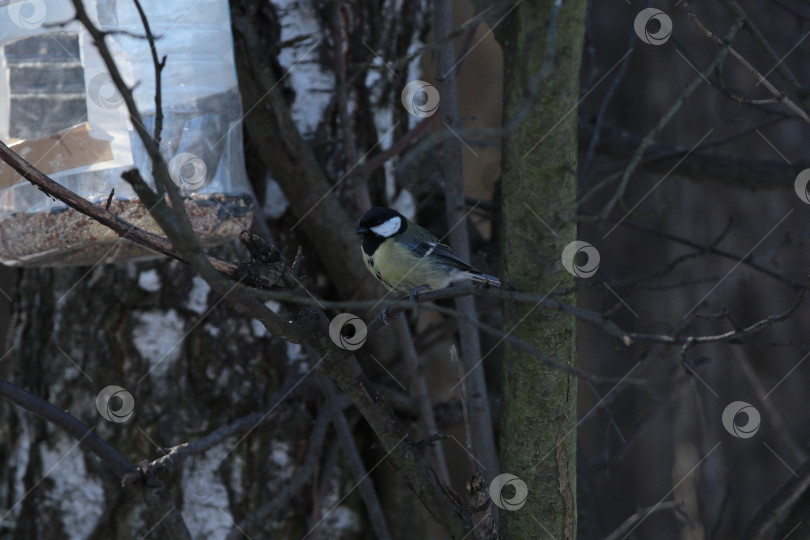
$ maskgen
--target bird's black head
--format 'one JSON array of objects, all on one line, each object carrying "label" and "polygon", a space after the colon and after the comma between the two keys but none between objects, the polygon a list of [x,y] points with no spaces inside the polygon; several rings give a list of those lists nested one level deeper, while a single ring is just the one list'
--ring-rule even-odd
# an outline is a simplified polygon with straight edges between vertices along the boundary
[{"label": "bird's black head", "polygon": [[392,209],[385,207],[373,207],[364,213],[359,222],[356,234],[361,234],[367,237],[372,236],[384,239],[403,233],[407,228],[407,219],[400,213]]}]

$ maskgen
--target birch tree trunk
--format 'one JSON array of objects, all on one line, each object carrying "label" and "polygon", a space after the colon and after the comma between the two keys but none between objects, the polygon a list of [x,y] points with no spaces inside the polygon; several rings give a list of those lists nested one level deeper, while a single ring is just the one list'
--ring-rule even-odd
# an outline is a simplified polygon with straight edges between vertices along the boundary
[{"label": "birch tree trunk", "polygon": [[[298,370],[300,358],[294,347],[266,333],[265,328],[225,303],[191,270],[176,261],[130,263],[125,266],[101,265],[94,268],[19,270],[14,299],[14,317],[9,335],[10,354],[0,364],[2,376],[71,414],[119,450],[131,463],[159,458],[165,448],[196,439],[233,420],[256,411],[262,411],[290,368]],[[121,488],[121,479],[61,430],[4,400],[0,400],[0,479],[1,538],[140,539],[156,526],[150,537],[169,538],[160,516],[148,516],[137,487]],[[289,403],[281,403],[265,421],[244,438],[233,436],[206,452],[190,457],[165,478],[193,538],[222,538],[251,511],[273,498],[279,486],[293,475],[303,459],[313,422],[310,412]],[[118,385],[133,394],[135,414],[125,423],[106,421],[97,408],[97,394],[108,385]],[[288,515],[262,522],[259,537],[304,536],[306,510],[297,522]],[[345,506],[345,516],[359,528],[357,516]],[[238,258],[235,248],[224,248],[227,257]]]}]

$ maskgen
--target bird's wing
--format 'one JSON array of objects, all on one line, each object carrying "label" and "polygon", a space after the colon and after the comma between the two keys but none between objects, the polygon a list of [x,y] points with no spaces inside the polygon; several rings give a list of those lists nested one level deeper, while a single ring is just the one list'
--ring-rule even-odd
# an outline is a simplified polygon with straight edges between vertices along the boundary
[{"label": "bird's wing", "polygon": [[430,257],[438,261],[439,263],[465,271],[473,271],[472,267],[458,255],[447,245],[438,242],[417,240],[415,241],[403,241],[414,253],[417,257]]}]

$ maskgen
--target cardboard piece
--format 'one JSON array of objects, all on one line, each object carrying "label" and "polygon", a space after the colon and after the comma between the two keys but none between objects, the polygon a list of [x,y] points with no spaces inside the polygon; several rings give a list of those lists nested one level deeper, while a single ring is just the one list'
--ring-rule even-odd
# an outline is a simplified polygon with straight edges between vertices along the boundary
[{"label": "cardboard piece", "polygon": [[[50,175],[54,173],[88,166],[100,162],[109,161],[113,159],[110,140],[93,138],[90,134],[91,128],[88,123],[82,123],[45,138],[18,141],[8,146],[43,173]],[[0,190],[5,189],[25,181],[15,170],[5,163],[0,162]]]}]

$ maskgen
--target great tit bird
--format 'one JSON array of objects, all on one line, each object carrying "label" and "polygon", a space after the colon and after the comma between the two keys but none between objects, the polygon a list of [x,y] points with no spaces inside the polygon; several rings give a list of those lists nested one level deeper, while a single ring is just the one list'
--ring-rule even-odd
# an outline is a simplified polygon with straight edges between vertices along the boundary
[{"label": "great tit bird", "polygon": [[458,256],[449,246],[443,244],[427,230],[409,220],[395,210],[385,207],[373,207],[363,214],[355,234],[362,235],[362,251],[364,262],[371,273],[390,290],[405,295],[414,293],[424,289],[442,289],[453,283],[468,280],[501,287],[499,278],[480,272]]}]

